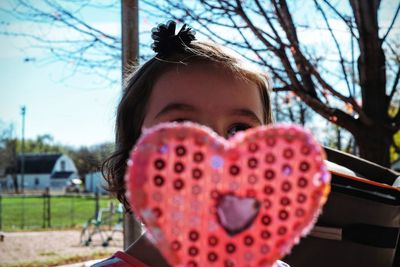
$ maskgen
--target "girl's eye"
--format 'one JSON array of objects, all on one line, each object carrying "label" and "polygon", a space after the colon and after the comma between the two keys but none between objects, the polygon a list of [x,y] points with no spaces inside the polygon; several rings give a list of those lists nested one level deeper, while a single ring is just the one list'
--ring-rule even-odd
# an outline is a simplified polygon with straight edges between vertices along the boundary
[{"label": "girl's eye", "polygon": [[242,123],[238,123],[233,125],[229,128],[227,133],[228,137],[230,137],[234,135],[238,132],[247,130],[247,129],[251,128],[251,126],[247,124]]}]

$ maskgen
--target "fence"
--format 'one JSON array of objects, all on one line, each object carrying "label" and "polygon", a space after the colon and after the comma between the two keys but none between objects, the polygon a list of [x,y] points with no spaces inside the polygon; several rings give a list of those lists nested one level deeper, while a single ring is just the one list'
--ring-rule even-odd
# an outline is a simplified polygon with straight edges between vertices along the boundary
[{"label": "fence", "polygon": [[53,228],[70,228],[83,225],[89,218],[94,217],[99,209],[108,207],[111,203],[116,204],[117,201],[108,197],[101,197],[97,194],[87,195],[54,195],[44,194],[42,195],[0,195],[0,230],[7,231]]}]

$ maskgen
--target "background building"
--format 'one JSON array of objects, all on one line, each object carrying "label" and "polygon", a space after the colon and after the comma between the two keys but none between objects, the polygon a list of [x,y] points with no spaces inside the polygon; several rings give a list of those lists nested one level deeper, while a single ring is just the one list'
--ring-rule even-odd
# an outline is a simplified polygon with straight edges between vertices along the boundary
[{"label": "background building", "polygon": [[[78,171],[72,159],[67,155],[59,153],[43,153],[39,154],[35,153],[33,154],[25,154],[23,159],[24,163],[24,190],[43,190],[47,188],[51,190],[65,190],[67,186],[71,185],[74,179],[78,179]],[[2,189],[10,191],[14,189],[15,180],[17,181],[19,190],[21,189],[22,183],[22,156],[18,154],[17,162],[17,166],[8,168],[6,175],[6,188]]]}]

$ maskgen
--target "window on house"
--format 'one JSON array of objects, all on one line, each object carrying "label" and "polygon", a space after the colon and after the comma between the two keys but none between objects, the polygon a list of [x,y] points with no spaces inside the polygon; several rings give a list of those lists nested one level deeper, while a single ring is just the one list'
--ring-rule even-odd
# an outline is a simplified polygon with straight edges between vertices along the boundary
[{"label": "window on house", "polygon": [[64,160],[62,161],[61,162],[61,171],[65,171],[65,165],[66,165]]},{"label": "window on house", "polygon": [[35,180],[34,184],[36,185],[34,186],[38,186],[40,183],[40,181],[38,177],[36,177]]}]

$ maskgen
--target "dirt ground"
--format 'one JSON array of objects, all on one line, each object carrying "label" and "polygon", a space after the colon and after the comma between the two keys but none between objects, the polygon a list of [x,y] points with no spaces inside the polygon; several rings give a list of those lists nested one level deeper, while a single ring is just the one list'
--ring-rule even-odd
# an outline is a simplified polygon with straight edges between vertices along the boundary
[{"label": "dirt ground", "polygon": [[56,262],[64,264],[73,262],[82,259],[87,260],[101,257],[105,258],[117,251],[122,249],[123,244],[122,237],[122,233],[118,232],[114,234],[113,238],[108,247],[103,247],[101,239],[99,234],[94,235],[91,245],[87,247],[80,244],[80,230],[66,230],[64,231],[23,232],[16,232],[4,233],[4,240],[0,244],[0,266],[54,266]]}]

